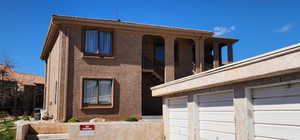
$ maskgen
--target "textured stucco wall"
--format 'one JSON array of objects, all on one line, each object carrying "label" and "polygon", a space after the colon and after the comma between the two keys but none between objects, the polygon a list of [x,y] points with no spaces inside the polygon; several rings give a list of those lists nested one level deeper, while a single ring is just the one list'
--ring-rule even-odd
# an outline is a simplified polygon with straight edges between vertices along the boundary
[{"label": "textured stucco wall", "polygon": [[[69,140],[96,140],[100,139],[107,140],[163,140],[163,122],[127,122],[121,121],[119,122],[110,122],[88,123],[65,123],[43,122],[22,122],[18,123],[17,128],[17,140],[25,140],[24,138],[27,136],[35,136],[54,137],[59,136],[62,134],[68,137]],[[94,135],[90,136],[80,136],[80,125],[95,125],[95,131]],[[55,135],[52,134],[57,134]]]},{"label": "textured stucco wall", "polygon": [[48,57],[47,62],[47,73],[46,90],[46,108],[49,114],[49,115],[53,115],[54,119],[57,119],[57,99],[56,95],[60,94],[59,93],[60,83],[60,69],[61,59],[60,61],[61,55],[60,53],[61,49],[61,35],[58,35],[58,36],[54,44],[54,46]]},{"label": "textured stucco wall", "polygon": [[[78,123],[70,124],[69,127],[69,132],[68,130],[69,138],[71,140],[96,140],[100,139],[107,140],[163,140],[163,131],[162,122],[111,122],[107,123]],[[79,128],[81,124],[94,124],[95,126],[95,135],[93,136],[80,136]]]},{"label": "textured stucco wall", "polygon": [[178,43],[178,58],[179,62],[176,64],[175,65],[175,79],[178,79],[183,77],[188,76],[193,74],[192,69],[193,54],[192,49],[192,40],[184,39],[176,39],[176,40]]},{"label": "textured stucco wall", "polygon": [[[66,24],[58,25],[59,31],[59,36],[47,60],[47,85],[46,89],[47,95],[47,99],[46,107],[51,115],[63,122],[66,114],[66,120],[72,117],[75,117],[80,120],[88,120],[94,118],[103,118],[109,121],[120,120],[124,120],[131,116],[141,118],[142,112],[142,44],[143,36],[148,35],[161,36],[165,42],[165,50],[172,54],[172,50],[174,43],[176,37],[195,39],[199,37],[195,35],[185,35],[179,32],[175,32],[167,34],[163,32],[153,32],[147,31],[143,32],[134,30],[130,30],[116,27],[107,27],[101,24],[97,25],[92,23],[90,26],[95,27],[111,29],[113,32],[113,57],[98,57],[84,56],[83,51],[83,25],[74,23],[75,24]],[[114,103],[112,108],[103,108],[85,109],[81,108],[82,94],[82,78],[93,78],[97,79],[104,78],[113,78],[115,83],[114,92]],[[166,70],[166,81],[174,79],[174,70],[172,64],[168,63]],[[53,99],[55,95],[55,81],[57,78],[59,82],[59,95],[57,100],[61,104],[58,106],[53,105]],[[191,72],[191,64],[185,67],[183,63],[182,67],[186,68]],[[68,29],[67,34],[65,31],[66,27]],[[170,61],[171,59],[173,55],[170,55]],[[57,48],[61,48],[61,50],[57,50]],[[189,62],[191,56],[189,56]]]},{"label": "textured stucco wall", "polygon": [[[141,71],[142,35],[135,32],[119,30],[113,30],[113,57],[108,58],[92,57],[87,58],[83,56],[82,47],[82,27],[79,25],[71,26],[70,35],[69,71],[68,96],[67,118],[75,117],[81,120],[88,120],[96,117],[100,118],[104,118],[107,120],[124,120],[129,117],[132,116],[139,118],[141,117],[141,77],[142,73]],[[114,78],[114,103],[112,108],[82,109],[81,106],[82,82],[83,78]]]}]

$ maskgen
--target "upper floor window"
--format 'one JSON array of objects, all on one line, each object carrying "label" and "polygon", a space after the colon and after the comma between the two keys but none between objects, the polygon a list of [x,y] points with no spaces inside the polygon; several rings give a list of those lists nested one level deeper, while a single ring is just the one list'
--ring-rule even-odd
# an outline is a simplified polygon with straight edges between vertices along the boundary
[{"label": "upper floor window", "polygon": [[97,30],[86,30],[85,33],[85,48],[84,50],[86,54],[98,55],[105,56],[112,56],[112,32]]}]

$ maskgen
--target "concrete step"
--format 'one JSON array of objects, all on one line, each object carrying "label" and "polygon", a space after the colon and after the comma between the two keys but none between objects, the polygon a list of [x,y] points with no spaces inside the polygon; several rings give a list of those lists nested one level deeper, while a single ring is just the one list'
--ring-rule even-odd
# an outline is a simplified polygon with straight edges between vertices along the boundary
[{"label": "concrete step", "polygon": [[150,116],[146,115],[148,116],[142,116],[142,120],[139,121],[154,122],[162,121],[162,116]]},{"label": "concrete step", "polygon": [[26,140],[68,140],[68,134],[40,134],[36,135],[28,135],[26,138]]}]

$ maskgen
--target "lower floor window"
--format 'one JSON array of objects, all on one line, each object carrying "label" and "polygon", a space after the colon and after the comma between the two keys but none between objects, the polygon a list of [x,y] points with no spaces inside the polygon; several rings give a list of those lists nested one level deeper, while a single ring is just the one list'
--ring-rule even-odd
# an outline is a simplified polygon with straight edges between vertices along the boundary
[{"label": "lower floor window", "polygon": [[84,79],[83,84],[84,87],[83,92],[83,104],[88,105],[99,105],[104,104],[104,105],[108,104],[112,104],[112,99],[113,83],[112,79],[96,79],[98,80],[92,79]]}]

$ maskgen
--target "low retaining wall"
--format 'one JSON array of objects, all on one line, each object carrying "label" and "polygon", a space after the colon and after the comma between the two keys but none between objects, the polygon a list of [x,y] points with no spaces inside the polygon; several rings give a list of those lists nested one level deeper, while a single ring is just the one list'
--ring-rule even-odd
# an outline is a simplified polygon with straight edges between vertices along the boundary
[{"label": "low retaining wall", "polygon": [[[17,135],[16,140],[26,140],[26,137],[31,136],[29,137],[35,136],[52,137],[56,135],[60,136],[62,134],[67,136],[69,140],[96,140],[100,139],[107,140],[163,140],[163,122],[105,122],[91,123],[87,122],[73,123],[66,123],[44,122],[23,122],[18,124],[17,125]],[[94,126],[95,131],[88,136],[82,136],[82,130],[80,133],[80,126],[84,125],[90,125]]]},{"label": "low retaining wall", "polygon": [[16,140],[25,140],[27,133],[28,135],[29,128],[29,124],[25,122],[17,122],[16,127],[17,131],[16,132]]},{"label": "low retaining wall", "polygon": [[[101,139],[106,140],[163,140],[163,131],[162,122],[104,122],[102,123],[74,123],[69,125],[69,132],[68,130],[69,138],[71,140],[97,140]],[[95,125],[95,134],[92,136],[80,136],[80,125],[88,125],[90,124]]]}]

